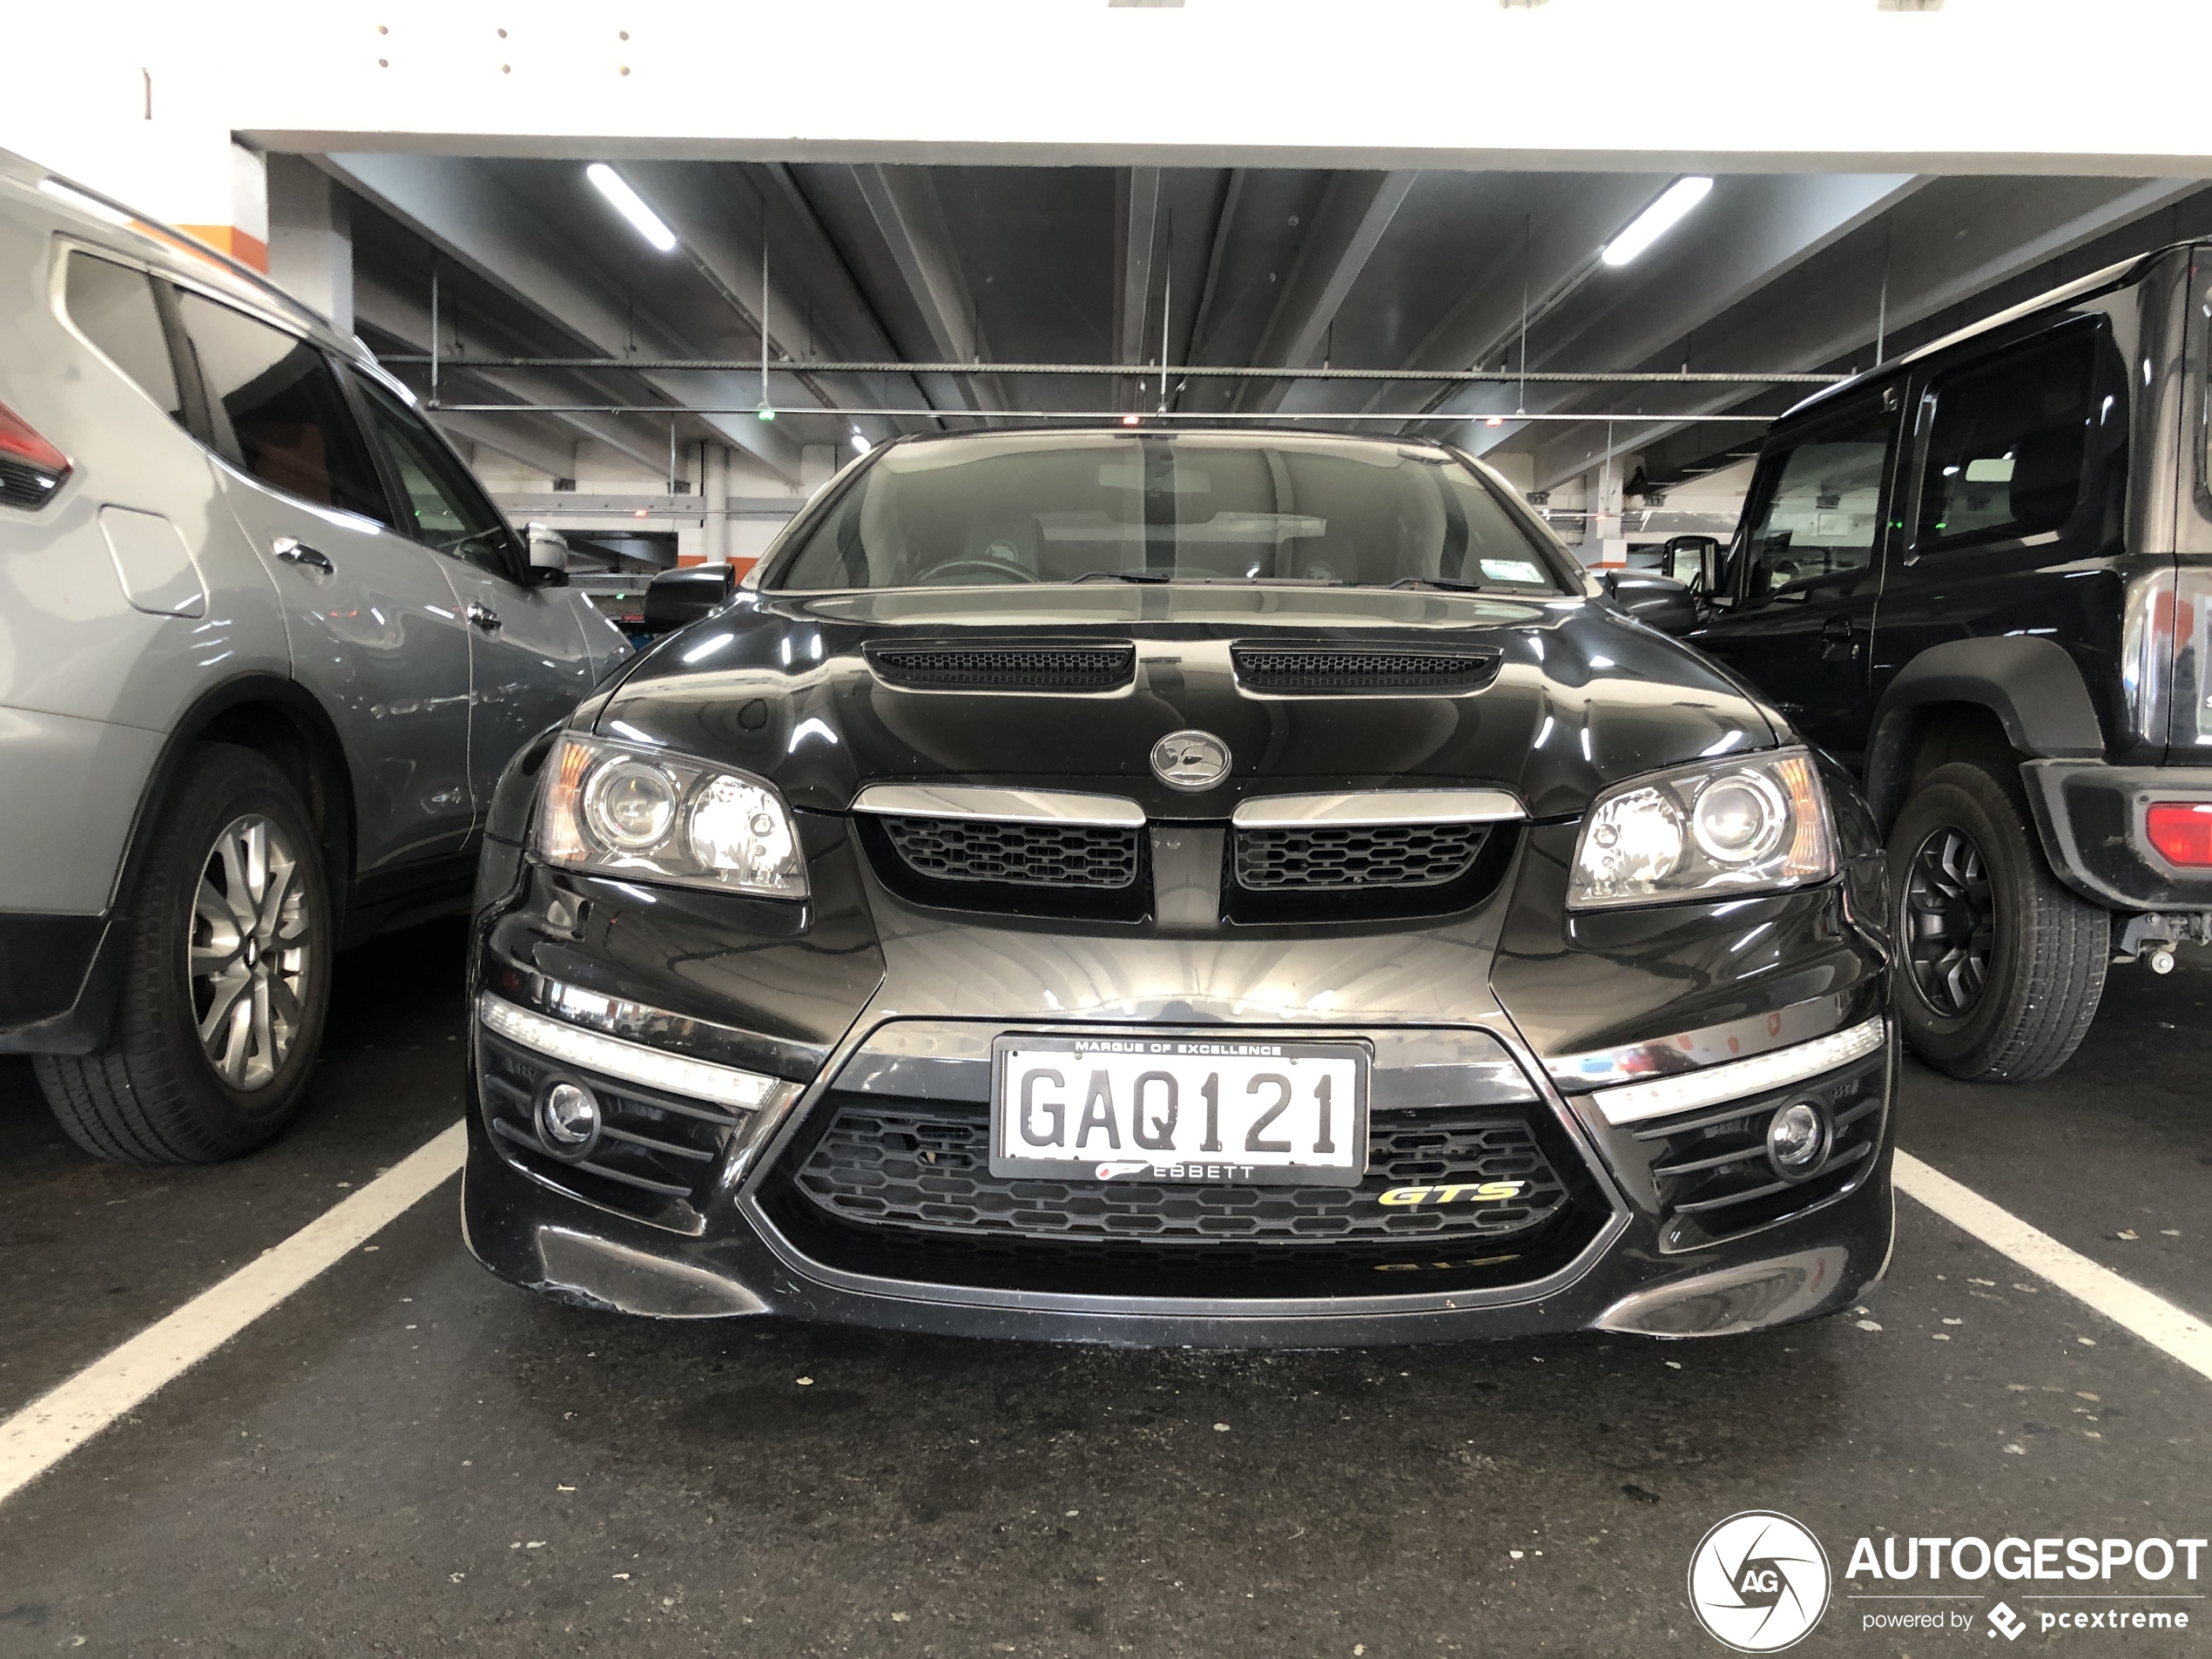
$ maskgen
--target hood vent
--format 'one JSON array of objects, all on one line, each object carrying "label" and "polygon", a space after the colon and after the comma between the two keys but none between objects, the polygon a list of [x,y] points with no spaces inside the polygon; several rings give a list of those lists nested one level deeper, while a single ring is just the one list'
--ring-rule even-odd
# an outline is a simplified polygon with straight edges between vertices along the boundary
[{"label": "hood vent", "polygon": [[1237,678],[1247,690],[1279,694],[1409,694],[1462,692],[1480,688],[1495,677],[1503,653],[1487,646],[1237,645],[1231,648]]},{"label": "hood vent", "polygon": [[941,690],[1098,691],[1117,689],[1132,682],[1136,650],[1132,643],[1073,643],[1035,641],[981,644],[872,643],[863,649],[877,677],[893,685],[914,689]]}]

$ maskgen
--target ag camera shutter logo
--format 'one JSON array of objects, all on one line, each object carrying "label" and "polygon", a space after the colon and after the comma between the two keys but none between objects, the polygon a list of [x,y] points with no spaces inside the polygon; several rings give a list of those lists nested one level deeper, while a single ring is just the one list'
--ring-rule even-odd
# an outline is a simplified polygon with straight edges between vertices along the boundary
[{"label": "ag camera shutter logo", "polygon": [[1787,1515],[1754,1510],[1727,1518],[1707,1533],[1693,1554],[1689,1574],[1689,1599],[1700,1624],[1717,1641],[1742,1653],[1765,1654],[1788,1649],[1812,1631],[1831,1598],[1831,1575],[1824,1551],[1811,1532]]}]

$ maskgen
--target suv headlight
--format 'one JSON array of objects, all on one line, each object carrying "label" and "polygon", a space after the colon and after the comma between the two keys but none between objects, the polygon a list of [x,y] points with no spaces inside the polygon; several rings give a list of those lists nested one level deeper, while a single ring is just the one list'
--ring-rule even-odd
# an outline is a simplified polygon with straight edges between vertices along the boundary
[{"label": "suv headlight", "polygon": [[1796,749],[1696,765],[1630,781],[1601,794],[1584,819],[1570,879],[1568,907],[1588,908],[1791,888],[1825,880],[1836,873],[1834,838],[1827,799],[1809,752]]},{"label": "suv headlight", "polygon": [[792,899],[807,895],[806,871],[791,814],[773,787],[763,780],[682,755],[589,738],[565,735],[544,771],[535,836],[538,853],[555,865],[678,885]]}]

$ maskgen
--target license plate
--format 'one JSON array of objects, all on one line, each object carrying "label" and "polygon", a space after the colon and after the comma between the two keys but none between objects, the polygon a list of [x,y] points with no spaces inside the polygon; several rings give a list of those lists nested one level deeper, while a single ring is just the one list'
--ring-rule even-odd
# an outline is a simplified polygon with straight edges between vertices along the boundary
[{"label": "license plate", "polygon": [[1188,1036],[1086,1036],[1016,1034],[1000,1036],[994,1044],[994,1107],[989,1167],[993,1176],[1224,1184],[1358,1185],[1366,1171],[1368,1053],[1363,1045]]}]

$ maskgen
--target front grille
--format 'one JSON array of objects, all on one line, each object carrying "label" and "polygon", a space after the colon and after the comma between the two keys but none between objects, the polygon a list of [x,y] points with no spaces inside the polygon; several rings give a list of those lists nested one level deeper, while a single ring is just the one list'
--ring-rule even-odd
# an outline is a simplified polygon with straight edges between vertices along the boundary
[{"label": "front grille", "polygon": [[[1743,1233],[1791,1216],[1858,1187],[1871,1169],[1883,1132],[1881,1078],[1887,1057],[1878,1053],[1817,1087],[1797,1087],[1682,1119],[1664,1120],[1635,1130],[1635,1139],[1651,1147],[1650,1170],[1663,1217],[1662,1247],[1676,1251]],[[1783,1180],[1765,1155],[1766,1130],[1776,1109],[1799,1098],[1822,1103],[1832,1125],[1830,1153],[1812,1175],[1794,1180]]]},{"label": "front grille", "polygon": [[998,645],[918,645],[873,644],[864,649],[878,676],[892,685],[919,689],[1040,691],[1103,691],[1129,684],[1134,677],[1134,644],[1042,644]]},{"label": "front grille", "polygon": [[1128,889],[1136,880],[1140,863],[1138,827],[1015,823],[961,818],[884,816],[880,822],[900,858],[916,873],[934,880],[1108,890]]},{"label": "front grille", "polygon": [[[813,1254],[853,1271],[1012,1288],[1087,1290],[1121,1294],[1372,1294],[1460,1283],[1522,1280],[1550,1269],[1581,1211],[1528,1118],[1510,1108],[1461,1106],[1379,1109],[1370,1116],[1368,1172],[1358,1188],[1167,1184],[1132,1181],[1091,1182],[993,1176],[988,1166],[988,1108],[983,1103],[831,1094],[818,1109],[819,1133],[793,1147],[765,1190],[771,1214]],[[1395,1187],[1521,1181],[1514,1201],[1444,1205],[1382,1205],[1379,1196]],[[1420,1284],[1380,1276],[1421,1273]]]},{"label": "front grille", "polygon": [[1234,831],[1234,873],[1240,886],[1256,891],[1339,891],[1365,888],[1420,888],[1439,887],[1463,877],[1474,864],[1489,831],[1487,824],[1240,828]]},{"label": "front grille", "polygon": [[[478,1030],[479,1077],[487,1126],[500,1153],[509,1163],[546,1184],[595,1204],[671,1231],[697,1234],[703,1231],[705,1197],[716,1170],[744,1120],[738,1113],[705,1102],[670,1097],[633,1084],[566,1067]],[[541,1142],[536,1130],[536,1103],[556,1073],[563,1078],[584,1082],[598,1100],[604,1122],[597,1140],[581,1160],[554,1156]]]},{"label": "front grille", "polygon": [[1497,673],[1502,653],[1491,647],[1289,647],[1240,645],[1231,647],[1237,679],[1248,689],[1277,693],[1447,692],[1474,690],[1487,684]]}]

